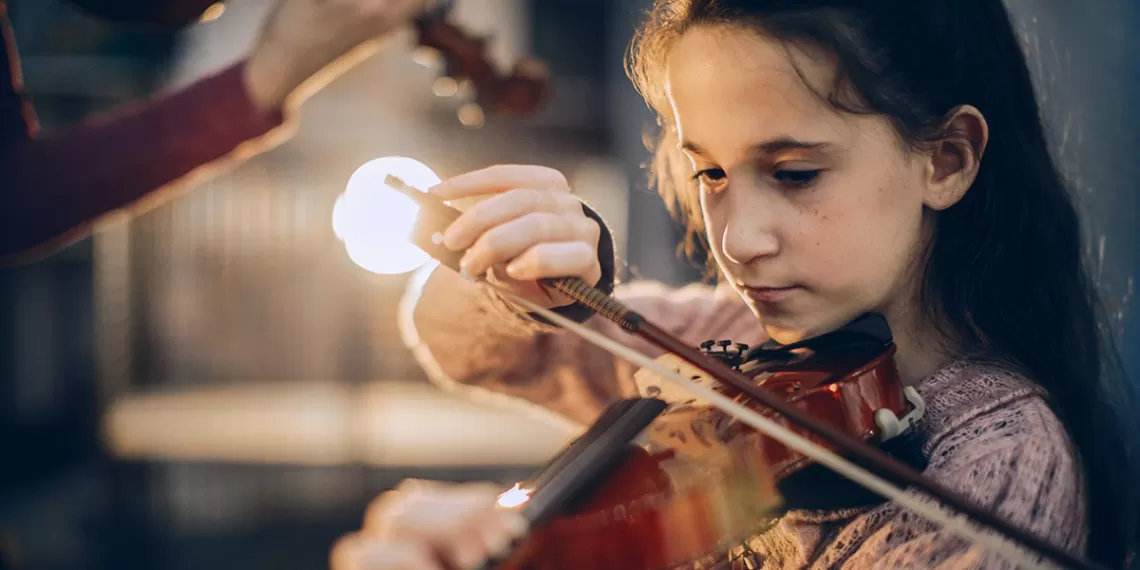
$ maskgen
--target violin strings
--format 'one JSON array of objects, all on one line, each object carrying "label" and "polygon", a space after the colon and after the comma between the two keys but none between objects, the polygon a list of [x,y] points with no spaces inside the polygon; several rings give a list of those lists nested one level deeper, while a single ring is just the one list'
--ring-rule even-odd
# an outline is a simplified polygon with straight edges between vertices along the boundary
[{"label": "violin strings", "polygon": [[1021,547],[988,529],[979,528],[963,515],[947,513],[927,498],[902,490],[863,468],[758,413],[711,389],[694,383],[652,359],[554,312],[493,284],[484,282],[514,302],[558,325],[573,331],[588,341],[640,367],[667,379],[696,397],[704,400],[765,434],[859,484],[938,524],[965,539],[984,546],[1016,566],[1024,568],[1052,568]]}]

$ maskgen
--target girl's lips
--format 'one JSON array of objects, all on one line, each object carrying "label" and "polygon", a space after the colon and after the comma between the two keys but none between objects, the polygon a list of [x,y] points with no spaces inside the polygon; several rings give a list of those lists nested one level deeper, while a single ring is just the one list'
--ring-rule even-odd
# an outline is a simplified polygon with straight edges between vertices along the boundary
[{"label": "girl's lips", "polygon": [[774,303],[782,301],[786,299],[795,292],[801,288],[797,286],[783,287],[750,287],[746,286],[744,290],[747,296],[754,301],[761,303]]}]

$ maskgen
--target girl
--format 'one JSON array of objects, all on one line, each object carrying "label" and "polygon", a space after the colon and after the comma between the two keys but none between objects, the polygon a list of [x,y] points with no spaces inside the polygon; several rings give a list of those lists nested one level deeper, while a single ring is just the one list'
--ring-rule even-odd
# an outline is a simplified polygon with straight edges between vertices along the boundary
[{"label": "girl", "polygon": [[[1078,217],[1048,152],[1026,63],[1001,0],[958,0],[951,2],[816,0],[658,0],[632,52],[631,77],[661,119],[655,164],[656,186],[688,226],[690,239],[709,250],[720,284],[672,290],[636,282],[616,291],[631,307],[694,344],[709,338],[789,343],[826,332],[870,311],[885,316],[895,336],[899,372],[926,400],[923,450],[929,461],[925,475],[1049,541],[1115,567],[1125,565],[1136,529],[1135,485],[1117,417],[1106,402],[1120,398],[1104,384],[1094,294],[1082,262]],[[523,398],[577,422],[588,423],[608,401],[635,393],[631,367],[514,307],[489,289],[440,269],[411,295],[406,330],[417,355],[435,378]],[[466,251],[464,270],[581,319],[584,311],[534,283],[538,278],[573,275],[604,287],[612,284],[613,253],[604,227],[575,199],[559,173],[535,166],[499,166],[449,179],[432,190],[446,199],[481,197],[446,233],[446,246]],[[385,494],[371,508],[363,532],[339,543],[332,560],[339,568],[468,568],[522,531],[518,521],[492,507],[495,489],[420,485]],[[1004,567],[995,556],[888,502],[873,508],[788,513],[773,529],[748,541],[766,568]],[[586,323],[624,342],[635,342],[599,317]]]}]

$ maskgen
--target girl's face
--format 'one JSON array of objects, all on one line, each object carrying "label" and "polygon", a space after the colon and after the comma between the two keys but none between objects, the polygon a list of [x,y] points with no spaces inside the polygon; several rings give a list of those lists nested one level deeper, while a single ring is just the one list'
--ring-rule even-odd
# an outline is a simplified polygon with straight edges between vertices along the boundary
[{"label": "girl's face", "polygon": [[880,312],[890,321],[909,317],[916,306],[916,286],[921,273],[916,267],[931,232],[931,219],[923,213],[932,161],[907,149],[884,117],[839,113],[818,97],[804,80],[828,93],[833,79],[834,67],[819,55],[801,52],[747,30],[720,26],[699,26],[686,32],[674,45],[667,64],[667,90],[681,146],[699,180],[704,223],[716,262],[731,284],[749,304],[771,337],[783,344],[832,330],[868,311]]}]

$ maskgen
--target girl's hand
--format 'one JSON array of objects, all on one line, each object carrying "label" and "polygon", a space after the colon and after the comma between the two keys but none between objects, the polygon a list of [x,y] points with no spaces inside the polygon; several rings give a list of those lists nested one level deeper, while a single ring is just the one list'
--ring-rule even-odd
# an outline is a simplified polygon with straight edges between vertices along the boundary
[{"label": "girl's hand", "polygon": [[395,490],[380,495],[368,508],[362,530],[344,537],[335,545],[330,556],[330,570],[473,570],[488,559],[506,556],[513,541],[523,536],[527,529],[526,521],[516,512],[502,509],[496,506],[497,497],[501,490],[486,484],[454,485],[422,481],[405,481]]},{"label": "girl's hand", "polygon": [[444,232],[444,245],[454,250],[467,250],[461,263],[463,271],[470,276],[485,276],[491,281],[531,301],[548,308],[569,305],[573,300],[558,292],[542,286],[536,281],[543,278],[578,277],[593,286],[603,275],[597,252],[601,231],[599,224],[585,215],[582,203],[572,195],[564,176],[556,170],[539,166],[517,165],[498,165],[445,180],[429,190],[445,200],[479,197],[483,199],[470,207]]}]

